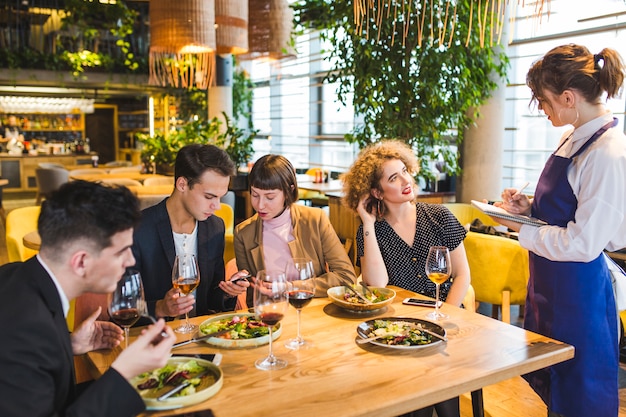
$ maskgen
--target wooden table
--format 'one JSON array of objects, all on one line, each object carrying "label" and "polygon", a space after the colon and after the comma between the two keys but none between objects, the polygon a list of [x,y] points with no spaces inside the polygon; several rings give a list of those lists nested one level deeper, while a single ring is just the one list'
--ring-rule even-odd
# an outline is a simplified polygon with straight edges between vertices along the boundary
[{"label": "wooden table", "polygon": [[[108,179],[131,179],[136,180],[141,182],[148,178],[157,177],[164,177],[163,175],[155,174],[145,174],[137,172],[125,172],[123,173],[94,174],[86,174],[70,175],[71,180],[98,181]],[[172,189],[173,187],[173,181],[172,183]]]},{"label": "wooden table", "polygon": [[126,187],[138,196],[152,196],[156,195],[161,196],[169,196],[173,192],[174,186],[173,181],[171,185],[164,185],[144,186],[138,187],[140,186],[132,186]]},{"label": "wooden table", "polygon": [[[413,350],[397,350],[370,345],[357,345],[355,341],[357,324],[376,317],[408,317],[423,318],[432,309],[405,305],[400,302],[414,293],[396,288],[398,293],[393,303],[377,315],[369,315],[345,312],[326,299],[316,299],[302,312],[302,335],[315,344],[312,348],[294,352],[284,348],[284,343],[296,334],[296,311],[291,308],[282,323],[282,335],[274,343],[274,353],[289,362],[285,369],[269,372],[256,369],[253,361],[268,354],[268,346],[249,349],[220,349],[202,343],[189,345],[175,350],[176,354],[221,352],[223,356],[221,367],[224,373],[223,387],[216,395],[203,403],[177,410],[144,415],[160,416],[210,408],[217,417],[256,417],[260,415],[309,417],[396,416],[523,374],[571,359],[574,355],[574,347],[484,316],[447,305],[442,310],[451,317],[442,323],[448,334],[449,341],[435,346]],[[96,376],[107,369],[120,351],[116,349],[87,353]],[[201,323],[207,317],[192,318],[192,322]],[[189,335],[178,335],[178,340],[186,340]],[[131,329],[135,335],[140,329]]]},{"label": "wooden table", "polygon": [[38,231],[32,231],[23,236],[23,243],[25,247],[38,251],[39,251],[41,243],[41,239],[39,233],[38,235]]},{"label": "wooden table", "polygon": [[328,182],[316,183],[312,181],[306,181],[298,182],[299,189],[314,191],[317,191],[323,193],[334,192],[338,192],[342,190],[343,186],[342,181],[338,180],[331,180]]}]

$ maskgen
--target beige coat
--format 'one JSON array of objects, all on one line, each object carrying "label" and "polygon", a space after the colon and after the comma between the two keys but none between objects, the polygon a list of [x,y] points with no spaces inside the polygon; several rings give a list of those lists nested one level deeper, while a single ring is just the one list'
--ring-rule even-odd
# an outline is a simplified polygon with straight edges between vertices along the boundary
[{"label": "beige coat", "polygon": [[[331,287],[341,285],[342,281],[356,282],[356,275],[352,264],[345,250],[325,213],[321,209],[295,204],[290,206],[294,240],[288,243],[292,257],[304,257],[312,259],[316,278],[316,297],[326,297],[326,290]],[[237,266],[239,270],[245,269],[253,275],[264,268],[264,261],[262,237],[262,221],[256,214],[237,226],[234,233],[234,243]]]}]

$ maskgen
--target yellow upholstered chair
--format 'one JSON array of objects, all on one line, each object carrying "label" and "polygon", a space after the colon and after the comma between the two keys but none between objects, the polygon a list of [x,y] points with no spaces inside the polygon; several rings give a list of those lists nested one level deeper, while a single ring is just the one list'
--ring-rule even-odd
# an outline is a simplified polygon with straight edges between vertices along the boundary
[{"label": "yellow upholstered chair", "polygon": [[40,211],[40,206],[28,206],[11,210],[7,215],[6,224],[6,242],[9,262],[24,261],[37,254],[37,251],[27,248],[23,244],[23,237],[28,233],[37,230],[37,223]]},{"label": "yellow upholstered chair", "polygon": [[159,186],[161,185],[174,187],[174,178],[172,177],[168,177],[165,176],[161,177],[151,177],[147,178],[143,181],[143,185],[146,186]]},{"label": "yellow upholstered chair", "polygon": [[[475,293],[476,301],[489,303],[494,306],[492,316],[497,319],[498,313],[497,306],[501,306],[502,314],[502,320],[510,324],[510,304],[524,306],[529,276],[528,251],[520,246],[518,241],[505,237],[478,233],[469,231],[464,242],[471,274],[471,283]],[[467,224],[478,217],[484,224],[493,225],[498,224],[483,213],[468,204],[459,203],[443,204],[452,211],[462,224]]]},{"label": "yellow upholstered chair", "polygon": [[225,264],[229,261],[235,257],[234,246],[234,210],[230,205],[223,203],[220,204],[220,209],[214,212],[214,216],[215,215],[223,219],[225,226],[225,239],[224,260]]}]

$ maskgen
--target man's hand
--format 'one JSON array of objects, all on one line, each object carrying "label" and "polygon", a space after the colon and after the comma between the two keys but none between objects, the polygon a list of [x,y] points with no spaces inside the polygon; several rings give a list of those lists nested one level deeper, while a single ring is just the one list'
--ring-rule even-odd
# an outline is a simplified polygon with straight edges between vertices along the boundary
[{"label": "man's hand", "polygon": [[250,283],[246,277],[249,277],[249,273],[245,270],[241,270],[232,275],[228,281],[222,281],[218,284],[221,289],[230,296],[234,298],[240,294],[247,291],[247,289],[250,285]]},{"label": "man's hand", "polygon": [[[171,328],[166,325],[164,319],[159,319],[156,324],[150,326],[131,344],[127,348],[123,350],[111,366],[121,374],[125,379],[129,380],[142,373],[165,366],[170,357],[172,345],[176,342],[176,336]],[[168,336],[163,338],[160,335],[162,331],[166,332]]]},{"label": "man's hand", "polygon": [[78,326],[71,335],[72,348],[74,355],[79,355],[93,350],[111,348],[119,345],[124,338],[122,329],[113,323],[102,321],[95,321],[101,312],[102,308],[98,306],[98,309],[93,313]]}]

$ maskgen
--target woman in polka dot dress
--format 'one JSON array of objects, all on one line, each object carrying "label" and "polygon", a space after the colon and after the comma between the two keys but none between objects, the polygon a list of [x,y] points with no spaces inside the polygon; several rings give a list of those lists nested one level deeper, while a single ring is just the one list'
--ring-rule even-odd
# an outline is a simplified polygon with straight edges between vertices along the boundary
[{"label": "woman in polka dot dress", "polygon": [[[433,246],[447,246],[451,253],[452,277],[440,287],[440,298],[453,305],[460,306],[470,283],[470,272],[463,243],[466,231],[450,211],[442,205],[420,203],[416,202],[416,186],[413,175],[418,169],[418,161],[410,147],[400,141],[382,141],[368,147],[362,151],[350,169],[342,178],[344,182],[344,204],[358,213],[362,221],[357,233],[358,260],[357,265],[361,266],[362,278],[366,284],[381,287],[393,285],[435,298],[435,284],[428,279],[425,272],[425,263],[429,248]],[[458,397],[435,406],[439,417],[458,416]],[[432,407],[411,413],[411,416],[432,416]]]}]

